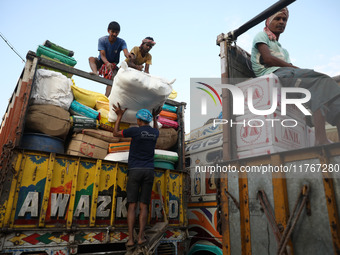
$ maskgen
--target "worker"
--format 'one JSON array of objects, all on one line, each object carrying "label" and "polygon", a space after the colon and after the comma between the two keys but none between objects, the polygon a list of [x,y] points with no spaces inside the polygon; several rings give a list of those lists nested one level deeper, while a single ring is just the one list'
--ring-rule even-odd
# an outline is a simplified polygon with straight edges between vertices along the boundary
[{"label": "worker", "polygon": [[[117,119],[115,125],[113,133],[115,137],[132,137],[129,153],[128,162],[127,198],[128,206],[128,216],[127,214],[128,230],[129,236],[126,245],[127,250],[135,249],[135,243],[133,233],[137,203],[139,201],[140,210],[139,213],[139,229],[137,245],[142,246],[147,244],[144,232],[147,221],[148,209],[149,202],[150,203],[154,177],[154,152],[156,143],[159,133],[156,117],[160,113],[161,109],[153,110],[152,115],[148,109],[140,109],[136,115],[138,127],[133,127],[120,131],[119,130],[119,125],[124,114],[127,109],[122,110],[118,102],[117,105],[113,104],[113,109],[117,115]],[[151,121],[153,121],[153,127],[149,126]]]},{"label": "worker", "polygon": [[[120,59],[120,53],[122,50],[126,58],[130,58],[132,57],[127,48],[126,41],[118,37],[120,30],[120,24],[114,21],[108,24],[108,33],[109,35],[99,38],[98,42],[98,46],[99,56],[97,57],[90,57],[89,60],[90,67],[92,71],[91,74],[98,75],[102,75],[104,78],[112,80],[117,73],[118,69],[117,65]],[[105,95],[108,97],[111,91],[111,86],[107,85]]]},{"label": "worker", "polygon": [[[149,67],[152,63],[152,57],[150,53],[149,52],[156,43],[152,37],[146,37],[143,41],[142,39],[142,43],[139,47],[137,46],[133,47],[133,49],[129,53],[133,56],[130,58],[126,58],[125,62],[126,61],[129,67],[136,69],[140,71],[143,71],[143,67],[145,73],[149,73]],[[143,64],[145,63],[145,69],[143,65]]]},{"label": "worker", "polygon": [[313,117],[315,129],[315,145],[329,144],[333,141],[327,139],[325,125],[326,121],[334,126],[337,126],[338,134],[340,134],[340,88],[336,82],[330,77],[324,74],[316,72],[310,69],[301,69],[291,63],[288,51],[282,47],[278,39],[285,29],[289,15],[288,9],[284,8],[267,19],[265,25],[264,31],[260,32],[254,37],[251,56],[252,68],[256,76],[260,76],[272,73],[277,75],[283,87],[298,87],[308,89],[311,94],[311,100],[307,103],[307,107],[311,110]]}]

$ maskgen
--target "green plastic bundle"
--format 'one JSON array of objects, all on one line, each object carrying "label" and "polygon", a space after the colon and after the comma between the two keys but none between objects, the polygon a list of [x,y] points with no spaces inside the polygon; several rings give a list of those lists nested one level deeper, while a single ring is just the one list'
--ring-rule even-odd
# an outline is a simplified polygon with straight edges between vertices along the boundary
[{"label": "green plastic bundle", "polygon": [[74,66],[77,64],[77,61],[73,58],[52,49],[44,46],[43,45],[39,45],[36,53],[38,57],[39,56],[46,56],[52,59],[55,59],[61,61],[61,62],[73,67]]},{"label": "green plastic bundle", "polygon": [[65,55],[71,57],[73,57],[74,53],[73,51],[66,49],[56,44],[51,42],[48,40],[46,40],[43,46],[45,46],[52,49]]}]

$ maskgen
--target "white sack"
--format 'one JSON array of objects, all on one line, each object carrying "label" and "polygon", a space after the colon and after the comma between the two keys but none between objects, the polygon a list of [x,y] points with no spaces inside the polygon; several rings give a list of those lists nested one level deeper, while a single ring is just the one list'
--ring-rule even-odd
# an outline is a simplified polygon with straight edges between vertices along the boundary
[{"label": "white sack", "polygon": [[72,80],[68,78],[62,74],[58,72],[50,71],[51,70],[37,69],[35,80],[33,84],[31,97],[30,102],[32,104],[49,104],[58,106],[68,111],[71,104],[73,100],[73,94],[71,88]]},{"label": "white sack", "polygon": [[117,116],[112,109],[112,104],[117,105],[118,101],[123,109],[128,108],[128,109],[123,116],[122,122],[132,123],[136,123],[136,116],[137,111],[144,108],[150,110],[155,109],[162,106],[172,91],[172,84],[175,80],[169,82],[161,78],[150,75],[132,68],[128,67],[125,61],[123,61],[119,70],[114,79],[109,100],[110,107],[109,116],[109,121],[112,122],[116,121]]}]

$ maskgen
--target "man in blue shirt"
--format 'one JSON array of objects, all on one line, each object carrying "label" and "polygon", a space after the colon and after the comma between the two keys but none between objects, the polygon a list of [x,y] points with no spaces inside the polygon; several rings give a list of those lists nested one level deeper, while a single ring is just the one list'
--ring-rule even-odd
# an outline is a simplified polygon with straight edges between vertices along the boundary
[{"label": "man in blue shirt", "polygon": [[[120,131],[119,130],[119,125],[123,115],[127,109],[122,110],[118,102],[116,107],[113,103],[113,109],[117,115],[117,119],[113,133],[115,137],[132,137],[129,153],[128,164],[127,198],[128,206],[128,213],[127,220],[128,224],[129,238],[126,244],[127,249],[134,247],[133,231],[135,220],[135,215],[138,199],[140,207],[139,222],[139,231],[137,245],[145,245],[146,243],[144,232],[147,220],[148,206],[150,202],[154,177],[154,152],[157,139],[159,134],[156,117],[160,113],[161,109],[153,110],[152,115],[148,109],[140,109],[136,115],[138,127],[133,127]],[[153,128],[148,124],[153,120]]]},{"label": "man in blue shirt", "polygon": [[[98,48],[99,54],[98,58],[94,57],[89,57],[89,63],[92,71],[91,74],[99,75],[98,73],[108,79],[113,79],[116,74],[118,69],[117,65],[120,59],[120,52],[123,51],[126,58],[131,58],[131,55],[127,49],[126,41],[118,37],[120,30],[120,26],[117,22],[113,21],[108,25],[108,31],[109,35],[99,38],[98,43]],[[107,86],[105,95],[108,97],[111,91],[111,86]]]}]

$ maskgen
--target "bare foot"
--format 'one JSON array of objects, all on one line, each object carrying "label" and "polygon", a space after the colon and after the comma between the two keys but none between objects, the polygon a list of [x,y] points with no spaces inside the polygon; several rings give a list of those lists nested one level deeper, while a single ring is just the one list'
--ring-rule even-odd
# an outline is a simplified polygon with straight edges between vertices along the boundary
[{"label": "bare foot", "polygon": [[99,76],[99,74],[94,72],[88,72],[92,75],[96,75]]},{"label": "bare foot", "polygon": [[144,238],[142,239],[138,239],[138,245],[142,245],[146,244],[147,240]]},{"label": "bare foot", "polygon": [[129,239],[127,243],[125,244],[128,246],[134,246],[135,245],[134,241]]}]

